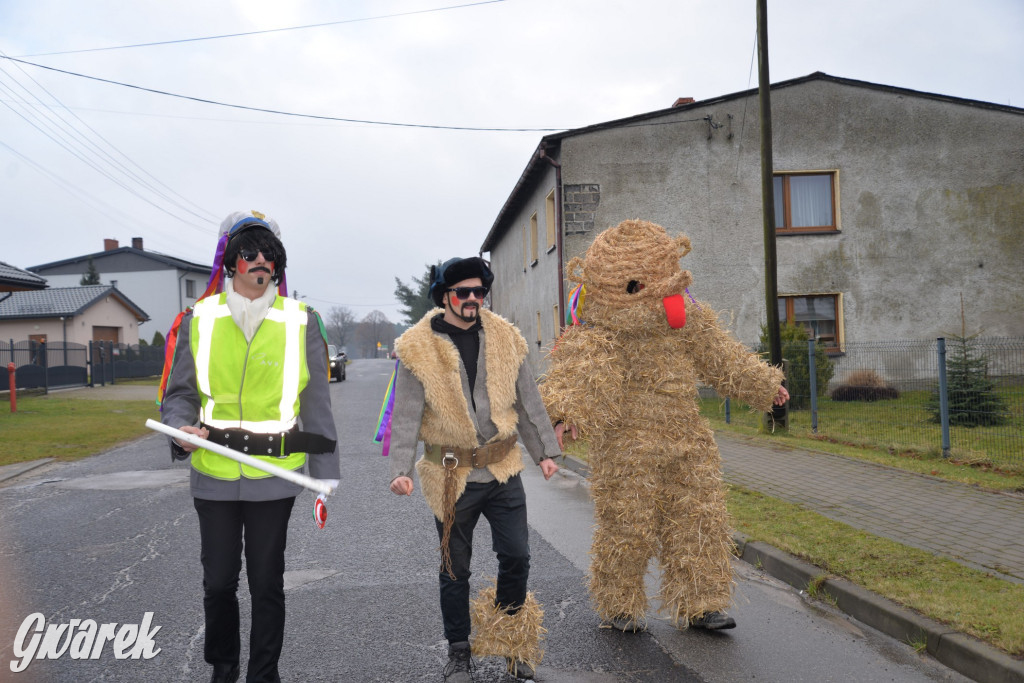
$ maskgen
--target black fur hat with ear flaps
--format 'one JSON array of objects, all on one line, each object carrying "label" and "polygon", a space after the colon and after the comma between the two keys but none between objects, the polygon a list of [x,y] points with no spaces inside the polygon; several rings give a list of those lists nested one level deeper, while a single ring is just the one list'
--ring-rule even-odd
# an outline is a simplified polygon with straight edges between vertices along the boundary
[{"label": "black fur hat with ear flaps", "polygon": [[429,294],[436,306],[441,307],[446,289],[461,281],[476,277],[480,278],[483,285],[489,289],[493,283],[494,277],[487,261],[480,257],[460,258],[456,257],[448,260],[439,266],[431,266],[431,282]]}]

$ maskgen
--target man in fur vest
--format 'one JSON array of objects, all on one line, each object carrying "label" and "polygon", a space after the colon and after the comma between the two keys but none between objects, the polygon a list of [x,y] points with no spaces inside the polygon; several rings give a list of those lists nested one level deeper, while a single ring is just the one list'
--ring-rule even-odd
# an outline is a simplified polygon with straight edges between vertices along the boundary
[{"label": "man in fur vest", "polygon": [[[456,257],[431,270],[430,296],[438,306],[394,342],[400,362],[397,372],[390,452],[391,491],[398,495],[410,495],[414,488],[412,474],[418,441],[424,441],[424,455],[415,465],[426,500],[433,513],[441,543],[440,598],[445,635],[449,643],[449,660],[444,673],[448,683],[470,682],[471,655],[505,657],[510,672],[518,678],[530,679],[541,656],[542,608],[527,588],[530,561],[525,493],[519,474],[524,467],[516,434],[548,480],[559,469],[553,458],[561,454],[527,359],[527,342],[512,324],[481,306],[494,279],[485,259]],[[480,591],[471,604],[469,583],[473,532],[481,513],[488,519],[499,564],[496,584]]]}]

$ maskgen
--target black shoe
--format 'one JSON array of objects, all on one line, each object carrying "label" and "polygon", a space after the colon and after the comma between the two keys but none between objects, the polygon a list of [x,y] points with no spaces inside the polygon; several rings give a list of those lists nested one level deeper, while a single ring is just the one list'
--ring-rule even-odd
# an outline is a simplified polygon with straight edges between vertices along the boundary
[{"label": "black shoe", "polygon": [[535,675],[535,669],[529,664],[521,660],[516,660],[506,657],[506,661],[507,671],[515,678],[523,680],[533,680]]},{"label": "black shoe", "polygon": [[608,623],[611,627],[623,632],[633,633],[645,630],[644,627],[635,620],[627,616],[621,615],[611,619]]},{"label": "black shoe", "polygon": [[736,624],[735,620],[731,617],[721,612],[715,611],[710,611],[696,618],[690,620],[690,626],[694,628],[701,628],[709,630],[722,630],[735,628]]},{"label": "black shoe", "polygon": [[470,673],[472,666],[470,643],[463,641],[462,642],[450,643],[448,652],[449,660],[443,671],[444,679],[446,683],[472,683],[472,679]]},{"label": "black shoe", "polygon": [[214,668],[210,683],[234,683],[238,680],[240,671],[238,664],[228,665],[217,664]]}]

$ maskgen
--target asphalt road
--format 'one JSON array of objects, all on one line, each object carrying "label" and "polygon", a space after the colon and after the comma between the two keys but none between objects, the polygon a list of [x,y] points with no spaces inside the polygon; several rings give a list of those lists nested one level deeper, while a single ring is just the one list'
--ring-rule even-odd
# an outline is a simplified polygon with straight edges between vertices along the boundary
[{"label": "asphalt road", "polygon": [[[83,461],[51,464],[8,482],[0,493],[0,680],[41,682],[124,681],[208,681],[209,668],[202,659],[203,629],[198,527],[188,490],[186,465],[172,464],[163,436],[154,434],[132,444]],[[652,615],[647,633],[625,634],[603,627],[590,607],[584,584],[592,522],[592,508],[584,481],[566,469],[545,483],[537,467],[528,467],[523,477],[528,491],[532,557],[531,588],[545,607],[546,653],[536,679],[566,683],[698,681],[806,681],[911,682],[968,680],[912,650],[736,560],[736,630],[726,632],[679,631]],[[351,362],[347,382],[331,384],[333,406],[342,445],[343,479],[338,493],[329,500],[328,528],[319,531],[312,522],[313,493],[299,497],[289,530],[287,588],[288,625],[281,670],[284,681],[390,682],[440,681],[446,649],[440,622],[437,589],[437,538],[431,516],[418,490],[412,497],[396,497],[388,491],[387,463],[370,439],[393,361]],[[138,624],[152,611],[150,632],[157,654],[149,659],[117,659],[111,642],[97,652],[97,659],[71,658],[76,642],[58,659],[34,660],[23,673],[12,673],[17,632],[29,615],[39,611],[52,626],[90,619],[99,623]],[[495,563],[485,522],[475,537],[474,582],[477,587],[494,575]],[[474,681],[509,681],[498,659],[479,660]],[[249,599],[241,582],[244,660]]]}]

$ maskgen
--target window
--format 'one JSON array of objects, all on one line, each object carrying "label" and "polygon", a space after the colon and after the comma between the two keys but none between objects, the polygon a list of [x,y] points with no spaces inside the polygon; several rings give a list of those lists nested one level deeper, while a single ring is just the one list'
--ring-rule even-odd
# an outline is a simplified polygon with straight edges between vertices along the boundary
[{"label": "window", "polygon": [[536,342],[539,348],[542,344],[541,314],[540,311],[536,311]]},{"label": "window", "polygon": [[531,262],[535,264],[538,260],[538,220],[537,213],[533,213],[530,219],[530,246]]},{"label": "window", "polygon": [[833,231],[838,230],[835,207],[835,172],[815,172],[813,173],[797,173],[777,174],[773,177],[776,230],[781,233]]},{"label": "window", "polygon": [[791,296],[780,296],[778,299],[779,323],[791,323],[804,326],[808,332],[808,338],[812,338],[837,351],[841,348],[841,296],[837,294],[827,294],[823,295]]},{"label": "window", "polygon": [[559,335],[561,321],[559,311],[559,305],[554,303],[552,312],[553,316],[553,338],[557,339]]},{"label": "window", "polygon": [[523,264],[524,273],[529,265],[529,250],[527,230],[526,226],[523,224],[522,231],[522,242]]},{"label": "window", "polygon": [[195,289],[195,281],[190,279],[185,279],[185,290],[186,288],[185,296],[189,298],[196,298]]},{"label": "window", "polygon": [[548,252],[556,246],[556,225],[555,202],[555,191],[551,190],[548,194],[545,200],[546,233],[547,237],[546,243]]}]

